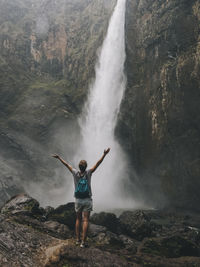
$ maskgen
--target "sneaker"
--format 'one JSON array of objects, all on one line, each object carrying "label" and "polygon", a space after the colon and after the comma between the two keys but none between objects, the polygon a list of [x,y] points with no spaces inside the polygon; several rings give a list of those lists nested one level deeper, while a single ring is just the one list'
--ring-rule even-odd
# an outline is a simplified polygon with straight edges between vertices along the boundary
[{"label": "sneaker", "polygon": [[83,242],[81,242],[80,246],[81,248],[85,248],[86,246],[87,245]]},{"label": "sneaker", "polygon": [[76,240],[76,243],[75,243],[78,247],[81,243],[81,241],[80,240]]}]

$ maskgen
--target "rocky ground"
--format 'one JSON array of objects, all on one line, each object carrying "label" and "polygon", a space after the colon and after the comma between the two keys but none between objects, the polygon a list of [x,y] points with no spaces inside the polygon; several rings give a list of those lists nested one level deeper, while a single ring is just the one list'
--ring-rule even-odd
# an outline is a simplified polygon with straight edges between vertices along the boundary
[{"label": "rocky ground", "polygon": [[0,217],[0,266],[5,267],[45,266],[48,267],[54,266],[58,267],[83,266],[177,266],[200,266],[200,215],[187,212],[148,210],[125,211],[117,218],[115,214],[104,212],[93,214],[91,218],[87,248],[81,248],[75,245],[74,232],[75,213],[74,212],[74,203],[70,203],[60,206],[55,209],[51,207],[41,208],[38,201],[25,194],[21,194],[12,198],[2,207]]}]

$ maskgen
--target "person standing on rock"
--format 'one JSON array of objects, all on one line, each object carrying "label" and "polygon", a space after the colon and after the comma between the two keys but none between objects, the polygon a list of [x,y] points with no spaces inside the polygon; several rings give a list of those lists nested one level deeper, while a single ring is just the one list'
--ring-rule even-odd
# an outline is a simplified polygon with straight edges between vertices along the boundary
[{"label": "person standing on rock", "polygon": [[[75,193],[74,192],[75,201],[76,221],[75,228],[77,241],[76,242],[77,245],[80,244],[80,247],[85,247],[85,243],[87,235],[87,229],[88,231],[90,213],[92,210],[92,198],[91,181],[91,177],[93,173],[98,167],[102,162],[107,154],[109,153],[110,149],[110,148],[104,150],[103,155],[92,168],[88,169],[87,168],[87,163],[84,159],[79,162],[79,170],[75,169],[71,166],[58,155],[56,154],[51,156],[60,160],[60,162],[64,164],[72,174],[74,179]],[[82,224],[82,241],[80,238],[81,222]]]}]

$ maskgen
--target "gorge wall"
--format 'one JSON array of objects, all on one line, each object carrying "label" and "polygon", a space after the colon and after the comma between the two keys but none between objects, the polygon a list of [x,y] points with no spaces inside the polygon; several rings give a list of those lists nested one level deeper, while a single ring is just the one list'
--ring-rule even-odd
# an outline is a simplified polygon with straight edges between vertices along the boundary
[{"label": "gorge wall", "polygon": [[144,195],[158,205],[167,205],[179,207],[199,209],[200,169],[200,129],[199,125],[200,117],[200,23],[200,1],[193,0],[189,1],[185,0],[162,1],[146,0],[127,0],[126,27],[126,46],[127,58],[126,62],[127,82],[127,87],[116,132],[130,156],[140,178],[140,186],[144,191]]},{"label": "gorge wall", "polygon": [[[0,188],[0,205],[12,195],[21,191],[21,185],[27,190],[32,182],[39,184],[29,192],[43,203],[42,198],[48,201],[53,198],[48,195],[53,188],[60,188],[66,179],[65,173],[57,174],[55,161],[51,157],[51,153],[60,153],[64,156],[63,151],[69,155],[73,152],[71,136],[75,136],[77,127],[76,118],[80,113],[86,97],[89,84],[94,75],[94,68],[97,51],[103,40],[111,13],[114,7],[115,1],[87,0],[31,0],[27,1],[21,0],[6,1],[0,0],[0,145],[1,149],[0,154],[0,177],[2,182]],[[66,141],[66,146],[62,143],[60,135]],[[19,184],[15,191],[16,186],[12,185],[12,179],[14,184]]]},{"label": "gorge wall", "polygon": [[[109,19],[116,1],[96,0],[31,0],[27,1],[19,0],[8,1],[0,0],[0,160],[1,183],[0,192],[0,205],[13,194],[19,192],[32,181],[38,183],[44,181],[40,196],[37,192],[38,187],[34,187],[35,197],[42,203],[42,194],[50,205],[54,205],[50,191],[54,188],[60,189],[63,185],[66,173],[57,174],[56,163],[49,157],[52,152],[60,153],[65,156],[73,154],[73,138],[78,131],[77,118],[81,111],[88,92],[89,85],[94,76],[94,66],[98,49],[101,45],[106,32]],[[126,62],[127,86],[116,128],[116,135],[129,156],[131,163],[138,175],[137,182],[145,199],[154,206],[168,205],[172,206],[198,209],[200,182],[200,146],[199,133],[200,109],[199,105],[200,95],[200,3],[196,0],[170,0],[166,1],[154,0],[127,0],[126,23]],[[64,130],[59,125],[65,125]]]},{"label": "gorge wall", "polygon": [[[54,0],[32,1],[15,0],[10,2],[0,1],[0,12],[1,17],[0,24],[0,45],[1,51],[0,56],[1,90],[0,96],[1,116],[1,123],[4,118],[13,129],[18,130],[26,121],[26,127],[22,131],[35,138],[37,135],[40,141],[42,135],[46,135],[45,127],[51,124],[53,120],[72,116],[76,113],[80,113],[82,103],[87,92],[89,82],[94,75],[94,67],[97,49],[101,44],[107,28],[108,20],[112,11],[115,1],[90,1],[92,0],[82,1],[78,0],[74,1],[65,0],[59,1]],[[28,114],[23,111],[29,110]]]}]

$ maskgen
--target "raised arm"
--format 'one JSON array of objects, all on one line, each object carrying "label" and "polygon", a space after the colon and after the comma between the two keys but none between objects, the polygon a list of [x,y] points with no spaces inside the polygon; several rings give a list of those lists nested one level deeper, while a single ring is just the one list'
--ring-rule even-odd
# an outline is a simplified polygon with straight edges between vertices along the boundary
[{"label": "raised arm", "polygon": [[106,155],[109,153],[110,149],[110,148],[106,149],[105,148],[103,155],[91,169],[92,174],[98,167],[102,162]]},{"label": "raised arm", "polygon": [[72,166],[71,166],[58,155],[57,154],[53,154],[55,155],[52,155],[52,157],[59,159],[61,163],[62,163],[67,167],[70,172],[72,172]]}]

